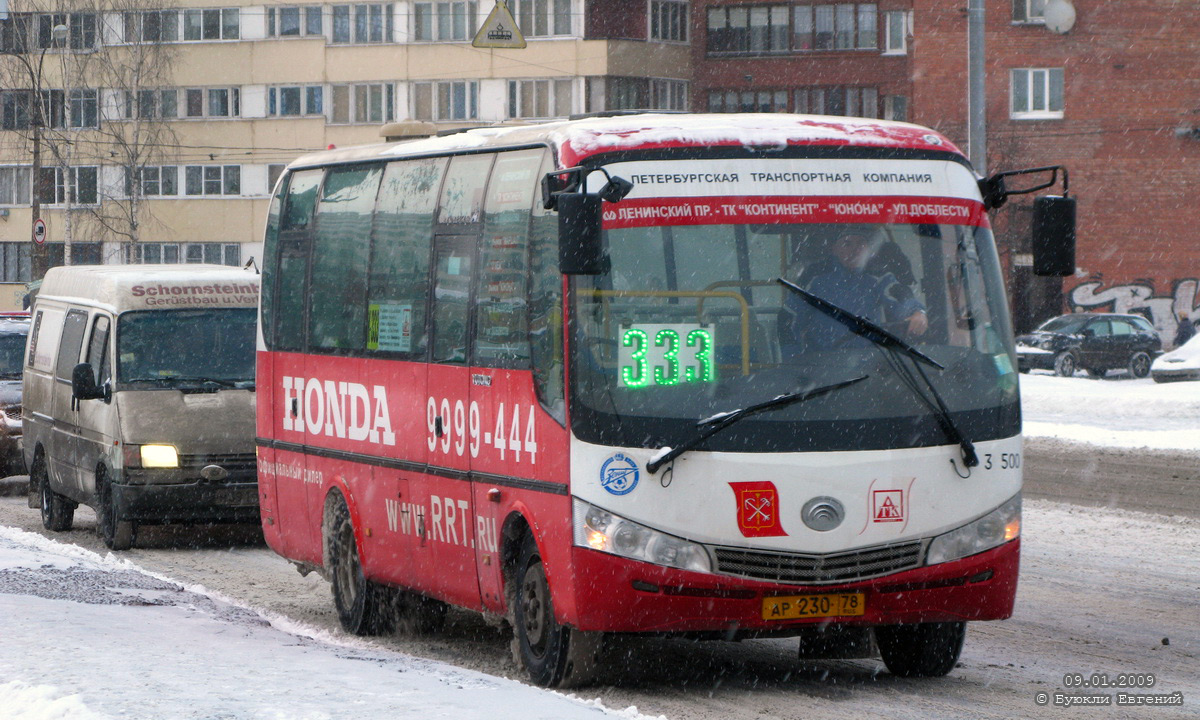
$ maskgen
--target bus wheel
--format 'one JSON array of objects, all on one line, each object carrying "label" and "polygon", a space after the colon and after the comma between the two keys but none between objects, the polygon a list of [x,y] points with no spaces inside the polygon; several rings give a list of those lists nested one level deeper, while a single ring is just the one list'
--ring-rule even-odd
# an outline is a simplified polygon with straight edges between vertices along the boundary
[{"label": "bus wheel", "polygon": [[559,624],[555,619],[551,596],[540,553],[532,536],[527,535],[522,546],[515,577],[514,626],[514,654],[535,684],[548,687],[576,687],[586,684],[594,678],[603,639],[602,633],[581,632]]},{"label": "bus wheel", "polygon": [[393,592],[366,579],[362,568],[350,514],[343,500],[339,498],[331,507],[326,520],[326,545],[334,604],[343,629],[355,635],[365,636],[389,633],[394,629],[395,616],[392,598]]},{"label": "bus wheel", "polygon": [[904,677],[941,677],[950,672],[958,661],[964,643],[966,622],[947,622],[875,627],[875,636],[883,661],[891,673]]},{"label": "bus wheel", "polygon": [[40,489],[40,499],[41,517],[44,528],[57,532],[66,531],[72,529],[75,505],[71,500],[53,491],[50,485],[44,457],[40,455],[35,459],[31,473],[31,482],[36,484]]},{"label": "bus wheel", "polygon": [[132,521],[117,518],[115,503],[112,497],[111,485],[108,481],[106,471],[101,466],[96,472],[95,480],[98,497],[96,510],[97,518],[97,528],[106,547],[112,550],[119,551],[130,549],[136,541],[136,524]]}]

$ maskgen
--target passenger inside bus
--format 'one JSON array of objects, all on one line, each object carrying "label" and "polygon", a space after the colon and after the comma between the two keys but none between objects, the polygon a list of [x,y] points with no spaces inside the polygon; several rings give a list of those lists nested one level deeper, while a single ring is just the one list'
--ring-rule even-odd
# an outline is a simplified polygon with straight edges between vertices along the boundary
[{"label": "passenger inside bus", "polygon": [[[840,229],[821,257],[805,265],[798,278],[799,286],[847,311],[884,325],[894,332],[916,336],[923,335],[929,326],[925,308],[915,297],[910,287],[897,278],[906,269],[896,261],[908,261],[897,246],[891,256],[878,254],[884,249],[884,239],[877,230],[849,224]],[[785,299],[780,319],[781,348],[785,356],[818,350],[826,350],[854,341],[844,326],[812,308],[800,296],[792,294]],[[906,276],[913,275],[909,265]]]}]

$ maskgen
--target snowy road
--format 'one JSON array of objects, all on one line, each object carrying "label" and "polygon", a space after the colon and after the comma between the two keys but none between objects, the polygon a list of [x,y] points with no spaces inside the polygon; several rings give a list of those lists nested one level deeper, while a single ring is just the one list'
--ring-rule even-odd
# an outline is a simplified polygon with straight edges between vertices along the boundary
[{"label": "snowy road", "polygon": [[[1200,512],[1195,444],[1200,442],[1193,410],[1200,382],[1160,390],[1137,381],[1118,383],[1034,376],[1027,394],[1027,481],[1020,585],[1015,616],[1004,622],[971,624],[960,664],[947,678],[921,681],[891,677],[877,661],[797,663],[794,640],[698,643],[675,640],[629,640],[615,653],[606,684],[581,692],[611,708],[637,707],[642,713],[677,718],[936,718],[1179,718],[1200,716]],[[241,618],[263,616],[284,627],[353,644],[338,660],[371,678],[381,664],[410,662],[396,651],[494,675],[521,678],[510,659],[507,632],[486,625],[473,614],[454,612],[446,634],[430,638],[401,635],[367,643],[347,638],[337,628],[327,584],[315,576],[303,577],[247,533],[223,530],[202,547],[187,547],[187,528],[145,528],[137,548],[121,555],[137,566],[187,585],[192,592],[204,588],[256,612],[229,611],[225,633],[255,634],[266,630]],[[65,662],[62,654],[22,652],[13,623],[23,638],[53,639],[53,629],[22,623],[24,589],[0,586],[0,690],[13,677],[36,681],[42,661],[48,677]],[[1180,695],[1182,707],[1117,707],[1117,690],[1085,690],[1109,698],[1113,706],[1086,708],[1055,707],[1055,696],[1080,692],[1063,684],[1067,674],[1153,674],[1156,686],[1139,692]],[[0,498],[0,525],[20,528],[103,553],[89,509],[79,509],[75,531],[54,535],[41,530],[38,515],[19,498]],[[364,708],[347,704],[344,713],[314,709],[306,714],[262,713],[262,698],[251,697],[227,715],[180,703],[178,717],[358,718]],[[311,674],[312,695],[352,693],[359,680],[343,682],[331,673]],[[460,718],[462,714],[417,697],[394,716],[434,717],[433,706]],[[1183,431],[1164,449],[1155,450],[1156,429]],[[1186,408],[1182,413],[1153,407],[1165,397]],[[165,677],[189,673],[183,661]],[[132,682],[145,693],[145,682],[118,677],[116,682]],[[1038,693],[1045,693],[1050,705],[1037,705]],[[1160,514],[1146,514],[1122,508],[1147,508]],[[1112,394],[1126,399],[1108,408]],[[1068,499],[1072,504],[1049,502],[1046,497]],[[573,704],[569,712],[592,710]],[[1081,444],[1101,437],[1102,445]]]}]

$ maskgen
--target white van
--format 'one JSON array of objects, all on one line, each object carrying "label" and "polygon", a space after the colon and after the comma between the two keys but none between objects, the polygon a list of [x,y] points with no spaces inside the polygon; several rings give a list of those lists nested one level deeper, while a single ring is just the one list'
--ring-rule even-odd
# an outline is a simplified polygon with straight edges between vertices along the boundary
[{"label": "white van", "polygon": [[48,271],[34,302],[24,369],[23,429],[25,462],[30,470],[29,506],[40,507],[45,528],[60,531],[71,529],[75,509],[81,502],[96,509],[99,532],[109,549],[128,549],[135,541],[138,524],[259,522],[255,454],[255,349],[259,275],[233,266],[193,265],[63,266]]}]

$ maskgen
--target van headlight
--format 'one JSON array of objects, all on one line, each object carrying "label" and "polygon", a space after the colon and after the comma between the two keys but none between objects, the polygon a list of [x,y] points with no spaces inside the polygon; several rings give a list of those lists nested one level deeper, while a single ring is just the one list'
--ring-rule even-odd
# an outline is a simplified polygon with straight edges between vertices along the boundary
[{"label": "van headlight", "polygon": [[574,545],[640,561],[698,572],[711,573],[711,564],[708,554],[702,545],[684,540],[652,529],[591,505],[580,499],[573,500]]},{"label": "van headlight", "polygon": [[966,525],[934,538],[929,545],[925,564],[930,565],[952,561],[982,552],[1017,538],[1020,534],[1021,514],[1021,497],[1019,493],[988,514]]},{"label": "van headlight", "polygon": [[177,450],[173,445],[159,444],[146,444],[140,446],[139,459],[141,468],[179,468],[179,463]]}]

